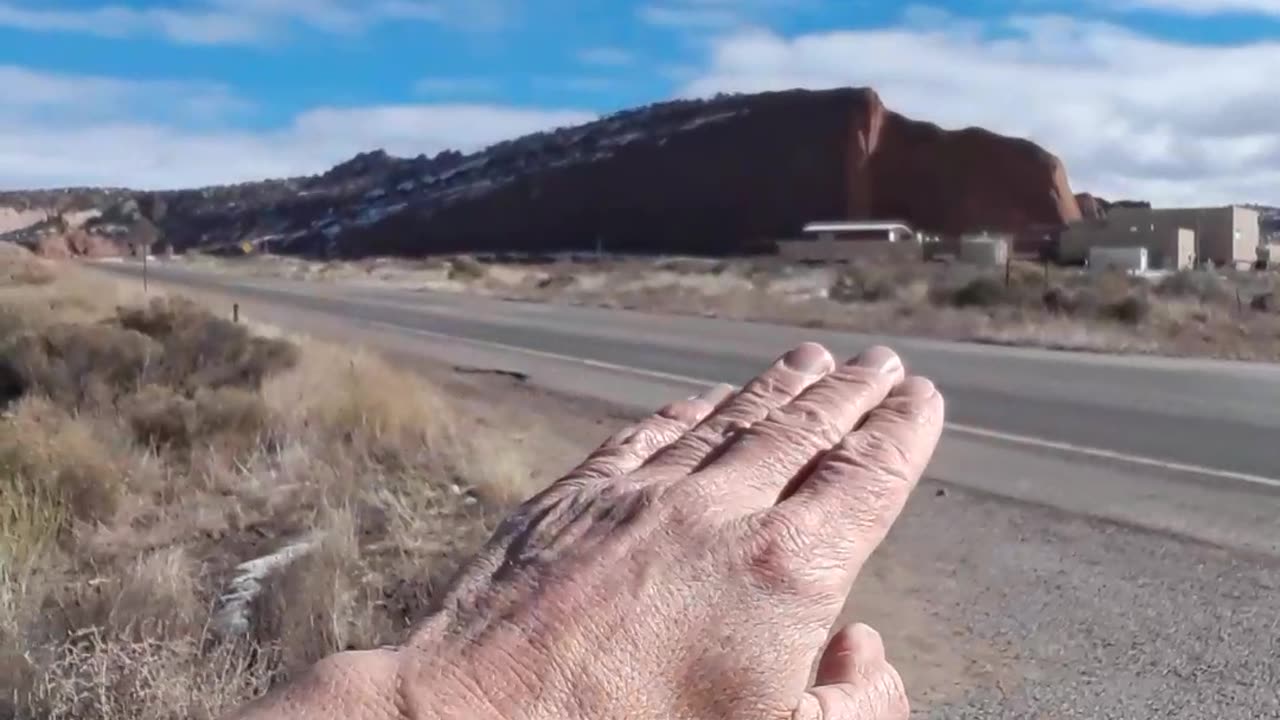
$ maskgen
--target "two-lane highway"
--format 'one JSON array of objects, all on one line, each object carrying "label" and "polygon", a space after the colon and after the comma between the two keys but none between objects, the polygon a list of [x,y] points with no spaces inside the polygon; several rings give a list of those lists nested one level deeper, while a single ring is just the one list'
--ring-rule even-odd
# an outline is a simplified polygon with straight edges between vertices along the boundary
[{"label": "two-lane highway", "polygon": [[[789,346],[810,338],[846,355],[875,342],[889,344],[902,354],[911,370],[934,378],[948,399],[949,444],[934,466],[940,477],[1012,496],[1166,528],[1230,526],[1280,515],[1280,366],[1230,362],[1094,355],[866,335],[796,327],[553,304],[520,303],[468,295],[419,292],[366,285],[297,281],[199,272],[171,263],[157,263],[149,268],[155,280],[237,299],[244,307],[279,313],[271,319],[289,325],[288,310],[327,318],[355,330],[416,337],[430,353],[450,357],[464,351],[529,373],[547,387],[592,395],[639,408],[655,407],[675,393],[715,381],[743,382]],[[141,268],[127,263],[95,266],[112,274],[136,276]],[[1231,507],[1226,515],[1187,518],[1185,512],[1210,512],[1224,503]],[[1211,531],[1206,539],[1225,540]]]}]

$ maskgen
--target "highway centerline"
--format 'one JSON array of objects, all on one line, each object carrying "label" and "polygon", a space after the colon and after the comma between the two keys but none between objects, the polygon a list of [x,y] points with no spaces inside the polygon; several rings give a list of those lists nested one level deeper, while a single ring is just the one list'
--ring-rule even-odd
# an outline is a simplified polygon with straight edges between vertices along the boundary
[{"label": "highway centerline", "polygon": [[[1165,460],[1134,454],[956,423],[948,422],[945,427],[950,432],[1013,444],[1036,449],[1059,451],[1164,471],[1196,475],[1272,488],[1280,490],[1280,478],[1275,478],[1194,464]],[[722,381],[643,368],[531,348],[488,340],[477,339],[406,326],[372,319],[368,324],[397,332],[406,332],[420,337],[466,343],[475,346],[547,359],[702,388],[717,384]]]}]

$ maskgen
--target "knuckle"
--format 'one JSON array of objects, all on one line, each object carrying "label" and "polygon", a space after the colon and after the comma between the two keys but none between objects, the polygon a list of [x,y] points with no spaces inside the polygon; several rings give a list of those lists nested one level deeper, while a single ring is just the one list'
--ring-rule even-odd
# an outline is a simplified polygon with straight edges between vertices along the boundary
[{"label": "knuckle", "polygon": [[859,475],[860,479],[877,484],[904,485],[909,482],[912,469],[912,459],[900,441],[891,434],[875,429],[860,431],[848,437],[832,455],[832,461]]},{"label": "knuckle", "polygon": [[766,513],[760,520],[747,545],[748,553],[746,560],[749,571],[756,580],[773,589],[786,591],[799,589],[807,584],[807,574],[804,560],[805,536],[802,530],[793,520],[781,513]]},{"label": "knuckle", "polygon": [[715,451],[724,441],[726,432],[730,432],[724,424],[705,425],[694,431],[685,434],[665,449],[662,453],[662,459],[683,466],[696,464],[697,461]]},{"label": "knuckle", "polygon": [[616,447],[598,451],[589,458],[572,473],[560,481],[567,492],[579,492],[584,490],[590,481],[615,476],[621,472],[620,461],[625,453],[620,452]]},{"label": "knuckle", "polygon": [[906,479],[912,461],[906,449],[896,436],[879,429],[868,429],[852,435],[849,443],[850,449],[868,471],[894,479]]},{"label": "knuckle", "polygon": [[664,446],[679,436],[680,429],[669,420],[664,419],[643,426],[631,437],[626,445],[627,452],[648,451]]},{"label": "knuckle", "polygon": [[840,442],[843,436],[836,419],[817,402],[798,401],[770,411],[766,418],[752,427],[752,433],[762,435],[769,439],[781,440],[792,444],[810,447],[818,446],[829,448]]},{"label": "knuckle", "polygon": [[649,503],[662,508],[664,519],[672,525],[686,527],[697,523],[705,517],[711,504],[711,500],[705,489],[696,483],[686,482],[660,482],[648,485],[641,490],[649,495]]},{"label": "knuckle", "polygon": [[600,504],[612,504],[618,502],[620,498],[628,493],[628,489],[619,483],[609,482],[601,484],[591,501]]},{"label": "knuckle", "polygon": [[850,496],[855,506],[854,517],[850,519],[859,525],[879,525],[889,522],[885,510],[901,505],[910,491],[913,471],[909,457],[893,437],[877,430],[854,434],[826,458],[829,470],[851,482]]}]

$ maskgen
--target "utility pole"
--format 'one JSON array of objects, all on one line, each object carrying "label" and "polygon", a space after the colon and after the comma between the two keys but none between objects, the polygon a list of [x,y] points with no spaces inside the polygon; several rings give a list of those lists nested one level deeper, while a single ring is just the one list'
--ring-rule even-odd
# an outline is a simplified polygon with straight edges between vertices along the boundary
[{"label": "utility pole", "polygon": [[141,246],[142,258],[142,274],[144,293],[148,293],[148,249],[145,244]]}]

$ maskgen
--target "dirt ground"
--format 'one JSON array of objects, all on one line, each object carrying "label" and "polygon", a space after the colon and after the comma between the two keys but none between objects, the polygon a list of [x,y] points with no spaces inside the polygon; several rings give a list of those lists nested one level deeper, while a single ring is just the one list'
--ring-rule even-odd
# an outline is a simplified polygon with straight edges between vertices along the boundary
[{"label": "dirt ground", "polygon": [[1088,351],[1280,361],[1280,272],[1189,271],[1141,278],[1017,261],[1008,268],[984,268],[955,262],[902,262],[883,265],[801,265],[770,258],[717,260],[693,258],[672,258],[533,261],[481,261],[468,256],[414,260],[383,258],[358,261],[315,262],[276,255],[229,259],[190,255],[177,260],[199,269],[287,279],[441,292],[465,292],[526,301],[580,304],[676,314],[691,314],[898,335]]}]

